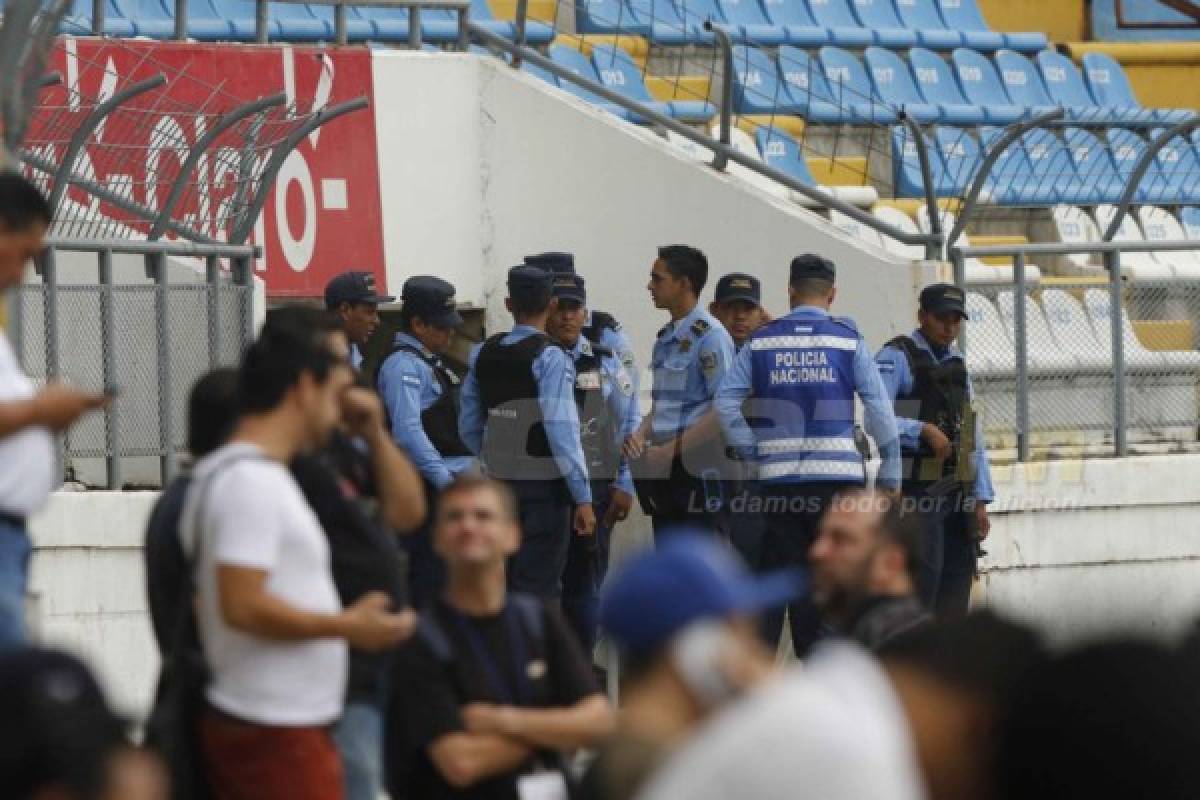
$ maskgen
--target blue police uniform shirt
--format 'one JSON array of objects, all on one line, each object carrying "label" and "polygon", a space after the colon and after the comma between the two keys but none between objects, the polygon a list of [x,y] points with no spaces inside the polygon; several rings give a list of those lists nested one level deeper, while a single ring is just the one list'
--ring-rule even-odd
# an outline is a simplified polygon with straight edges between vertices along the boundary
[{"label": "blue police uniform shirt", "polygon": [[731,338],[723,326],[701,305],[697,305],[687,316],[662,328],[654,345],[650,367],[653,376],[651,420],[651,441],[656,444],[668,441],[699,421],[711,409],[713,397],[735,358],[735,349]]},{"label": "blue police uniform shirt", "polygon": [[[549,446],[572,497],[577,504],[591,503],[592,499],[585,458],[579,438],[579,420],[573,392],[575,373],[573,363],[563,349],[557,346],[549,346],[534,360],[532,369],[539,391],[538,399]],[[482,344],[476,344],[470,355],[470,368],[462,388],[459,422],[459,433],[465,445],[478,456],[482,452],[486,413],[482,403],[475,366]],[[543,332],[529,325],[516,325],[500,342],[506,346]]]},{"label": "blue police uniform shirt", "polygon": [[[633,381],[616,354],[600,358],[600,365],[607,378],[602,387],[602,394],[610,414],[619,423],[613,428],[618,437],[614,443],[619,450],[626,437],[635,430],[640,422],[640,412]],[[630,468],[626,459],[622,457],[614,486],[630,494],[635,492]],[[565,350],[576,364],[582,355],[592,355],[592,344],[581,335],[575,345]]]},{"label": "blue police uniform shirt", "polygon": [[[410,458],[420,473],[439,491],[451,483],[456,475],[470,468],[476,460],[468,456],[443,457],[432,444],[421,423],[421,414],[436,402],[442,395],[442,388],[429,364],[412,352],[398,351],[387,358],[379,370],[378,387],[391,421],[393,437],[397,444]],[[413,335],[398,332],[394,340],[395,346],[404,345],[424,353],[432,355]]]},{"label": "blue police uniform shirt", "polygon": [[[886,346],[879,351],[876,360],[887,393],[893,404],[898,396],[911,394],[913,387],[913,376],[906,353],[893,346]],[[979,418],[976,417],[974,460],[976,474],[972,495],[985,504],[994,501],[994,489],[990,472],[990,467]],[[897,417],[896,421],[902,447],[915,451],[920,446],[920,436],[924,423],[916,419]],[[963,354],[952,344],[939,358],[918,328],[910,335],[918,348],[929,353],[937,364],[941,364],[953,360],[963,360]],[[968,374],[967,385],[968,398],[974,399],[973,388]]]},{"label": "blue police uniform shirt", "polygon": [[[901,480],[900,446],[893,410],[882,381],[865,341],[851,325],[832,320],[827,310],[813,306],[797,306],[789,314],[759,329],[742,349],[718,391],[715,404],[728,444],[744,457],[760,461],[760,479],[782,482],[853,480],[864,477],[861,459],[854,444],[852,393],[857,393],[864,407],[864,427],[876,442],[883,460],[876,481],[881,488],[898,488]],[[773,420],[775,439],[761,441],[742,415],[743,402],[750,397],[777,397],[790,403],[788,420]],[[774,364],[763,360],[774,353],[780,372],[773,376]],[[789,326],[796,335],[781,335]],[[769,405],[762,410],[770,415]]]}]

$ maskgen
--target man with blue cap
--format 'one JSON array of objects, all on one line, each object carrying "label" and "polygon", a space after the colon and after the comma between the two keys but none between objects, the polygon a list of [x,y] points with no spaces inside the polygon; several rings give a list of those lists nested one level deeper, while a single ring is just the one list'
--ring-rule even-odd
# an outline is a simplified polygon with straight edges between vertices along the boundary
[{"label": "man with blue cap", "polygon": [[378,305],[395,301],[393,296],[382,294],[377,290],[375,275],[366,271],[347,271],[336,276],[327,284],[324,295],[327,310],[337,315],[350,343],[350,364],[357,370],[361,368],[364,358],[363,351],[380,323]]},{"label": "man with blue cap", "polygon": [[633,502],[634,488],[629,466],[621,451],[622,441],[640,424],[640,414],[632,380],[614,352],[605,345],[591,342],[582,332],[587,317],[585,280],[582,276],[560,273],[554,276],[553,293],[558,303],[548,322],[547,333],[570,355],[575,367],[574,395],[581,423],[580,434],[587,465],[598,522],[595,537],[572,537],[563,578],[563,611],[587,653],[591,653],[595,645],[599,590],[607,569],[611,532],[614,525],[627,517]]},{"label": "man with blue cap", "polygon": [[706,720],[759,683],[773,667],[773,654],[762,644],[754,619],[760,612],[793,599],[801,589],[801,576],[795,569],[762,576],[751,575],[728,548],[705,532],[682,531],[671,537],[655,550],[642,553],[622,565],[609,581],[601,604],[601,623],[606,635],[617,645],[622,657],[622,694],[616,735],[603,747],[584,780],[584,797],[618,800],[635,797],[643,782]]},{"label": "man with blue cap", "polygon": [[[456,329],[463,321],[457,309],[453,285],[435,276],[413,276],[406,281],[401,293],[400,328],[378,371],[377,385],[387,410],[392,435],[398,446],[408,455],[424,480],[428,509],[434,508],[436,495],[475,462],[474,455],[458,434],[461,386],[465,371],[445,359]],[[411,595],[417,608],[426,606],[441,591],[443,567],[431,548],[428,517],[421,529],[402,540],[409,555],[409,579]]]},{"label": "man with blue cap", "polygon": [[[867,476],[855,438],[855,394],[863,401],[866,431],[877,441],[883,460],[876,483],[883,489],[896,492],[900,484],[899,446],[892,408],[870,352],[853,321],[828,313],[836,295],[834,263],[817,255],[805,254],[791,260],[788,291],[791,312],[755,331],[718,391],[715,403],[732,454],[756,463],[765,528],[761,557],[762,568],[790,565],[805,567],[821,516],[839,490],[864,486]],[[804,657],[820,633],[820,616],[810,597],[806,596],[788,607],[794,652]],[[777,643],[784,621],[781,612],[768,620],[767,635]]]},{"label": "man with blue cap", "polygon": [[463,387],[459,429],[463,441],[481,459],[488,474],[509,484],[519,500],[522,543],[510,566],[509,581],[511,589],[557,600],[561,595],[561,582],[571,535],[594,536],[596,518],[574,394],[575,371],[570,357],[545,334],[547,321],[554,309],[551,274],[537,267],[519,265],[508,271],[506,307],[514,315],[513,331],[493,335],[472,350],[469,371]]}]

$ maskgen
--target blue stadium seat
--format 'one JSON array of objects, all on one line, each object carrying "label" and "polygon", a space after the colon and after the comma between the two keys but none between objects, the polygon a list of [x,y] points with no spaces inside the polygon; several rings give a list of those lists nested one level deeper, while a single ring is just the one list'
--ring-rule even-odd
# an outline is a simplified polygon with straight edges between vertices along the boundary
[{"label": "blue stadium seat", "polygon": [[1012,103],[991,60],[977,51],[960,48],[954,51],[952,57],[958,79],[966,99],[970,102],[983,108],[989,123],[1002,125],[1006,125],[1025,117],[1028,112],[1026,108]]},{"label": "blue stadium seat", "polygon": [[875,38],[875,43],[888,48],[905,48],[914,46],[918,43],[917,33],[906,27],[897,15],[893,0],[854,0],[854,10],[862,26],[871,30]]},{"label": "blue stadium seat", "polygon": [[813,186],[818,185],[803,156],[799,145],[794,138],[785,132],[773,126],[763,126],[756,129],[755,140],[762,158],[767,165],[793,178],[801,183]]},{"label": "blue stadium seat", "polygon": [[1062,107],[1052,99],[1047,90],[1040,73],[1028,58],[1009,49],[996,52],[995,61],[1002,82],[1012,103],[1026,108],[1032,116],[1036,116],[1057,110]]},{"label": "blue stadium seat", "polygon": [[189,37],[202,41],[215,41],[232,39],[243,41],[252,41],[255,35],[254,26],[234,25],[233,21],[225,18],[216,7],[212,0],[189,0],[187,29]]},{"label": "blue stadium seat", "polygon": [[520,70],[554,87],[561,88],[558,77],[554,74],[543,68],[528,61],[521,61]]},{"label": "blue stadium seat", "polygon": [[717,0],[718,6],[730,28],[738,32],[732,37],[737,41],[775,46],[787,44],[786,30],[783,26],[774,24],[767,16],[759,0]]},{"label": "blue stadium seat", "polygon": [[1022,134],[1021,145],[1031,168],[1032,182],[1026,194],[1028,201],[1042,204],[1063,203],[1076,204],[1088,202],[1088,189],[1080,182],[1068,150],[1055,132],[1047,129],[1036,129]]},{"label": "blue stadium seat", "polygon": [[[256,14],[254,0],[212,0],[214,11],[218,16],[228,22],[232,30],[232,35],[235,39],[243,41],[252,41],[256,33]],[[279,22],[268,16],[268,34],[270,38],[275,39],[280,37],[282,32]]]},{"label": "blue stadium seat", "polygon": [[[1166,202],[1200,202],[1200,160],[1190,142],[1180,137],[1175,137],[1161,148],[1156,155],[1156,160],[1163,187],[1161,192],[1164,197],[1174,198]],[[1156,138],[1164,132],[1161,128],[1151,132],[1151,136]]]},{"label": "blue stadium seat", "polygon": [[801,0],[762,0],[768,17],[775,25],[784,27],[789,44],[801,47],[818,47],[829,44],[831,40],[830,33],[814,21],[806,3]]},{"label": "blue stadium seat", "polygon": [[976,125],[987,121],[987,115],[982,107],[968,102],[948,64],[938,55],[924,48],[914,48],[909,51],[909,59],[917,85],[926,101],[939,107],[939,121],[955,124]]},{"label": "blue stadium seat", "polygon": [[856,57],[842,49],[830,46],[819,49],[819,57],[830,91],[833,102],[842,109],[849,112],[850,121],[867,124],[890,124],[898,120],[891,101],[876,92],[866,70]]},{"label": "blue stadium seat", "polygon": [[1089,204],[1115,202],[1120,196],[1124,183],[1117,171],[1107,147],[1094,134],[1079,128],[1066,128],[1063,132],[1063,137],[1075,169],[1081,191],[1085,192]]},{"label": "blue stadium seat", "polygon": [[790,95],[791,103],[796,113],[815,123],[834,124],[855,121],[851,110],[835,102],[833,92],[829,85],[823,67],[805,51],[795,47],[785,46],[778,50],[778,71],[785,91]]},{"label": "blue stadium seat", "polygon": [[[907,128],[903,126],[895,126],[892,130],[892,157],[894,169],[894,192],[897,197],[925,197],[924,179],[921,171],[916,142],[912,138]],[[945,170],[940,156],[935,146],[927,141],[927,150],[935,191],[940,195],[939,187],[944,179]]]},{"label": "blue stadium seat", "polygon": [[923,98],[914,81],[908,66],[901,57],[892,51],[877,47],[868,47],[864,54],[866,65],[875,94],[888,103],[900,108],[917,121],[923,123],[937,122],[940,118],[942,112],[937,106],[929,103]]},{"label": "blue stadium seat", "polygon": [[1050,46],[1047,37],[1041,32],[1026,32],[1004,33],[992,31],[985,21],[975,0],[939,0],[942,15],[948,27],[963,32],[966,46],[980,50],[992,51],[1004,48],[1022,52],[1036,53]]},{"label": "blue stadium seat", "polygon": [[1145,109],[1135,96],[1123,69],[1114,59],[1103,53],[1086,53],[1082,60],[1086,82],[1096,103],[1104,108],[1136,119],[1150,118],[1162,122],[1178,122],[1190,117],[1194,113],[1181,109],[1161,109],[1151,110]]},{"label": "blue stadium seat", "polygon": [[[650,21],[635,12],[622,0],[576,0],[575,5],[576,28],[579,33],[590,34],[623,33],[648,37],[652,34]],[[669,7],[674,16],[674,8],[670,0],[657,0],[660,7]],[[682,26],[680,22],[680,35],[682,38]]]},{"label": "blue stadium seat", "polygon": [[1181,209],[1180,218],[1183,226],[1190,239],[1200,239],[1200,207],[1194,206],[1189,206]]},{"label": "blue stadium seat", "polygon": [[[847,47],[863,47],[873,43],[875,38],[870,30],[862,26],[847,4],[847,0],[807,0],[813,18],[817,25],[826,28],[829,32],[831,42],[835,45]],[[801,2],[804,0],[792,0],[792,2]]]},{"label": "blue stadium seat", "polygon": [[907,27],[917,31],[919,44],[937,50],[951,50],[964,44],[963,36],[957,31],[948,29],[933,0],[895,0],[898,14]]},{"label": "blue stadium seat", "polygon": [[157,39],[168,39],[174,36],[174,16],[166,11],[160,0],[114,0],[114,6],[121,16],[131,21],[135,30],[135,35]]},{"label": "blue stadium seat", "polygon": [[715,107],[705,101],[678,101],[662,102],[654,99],[645,85],[642,69],[624,49],[609,45],[596,45],[592,51],[592,61],[602,84],[608,88],[671,117],[688,123],[706,123],[715,115]]},{"label": "blue stadium seat", "polygon": [[1098,124],[1110,124],[1116,122],[1129,121],[1129,117],[1111,113],[1109,109],[1101,109],[1096,103],[1086,85],[1080,72],[1068,58],[1051,50],[1044,50],[1036,56],[1048,92],[1058,105],[1063,106],[1066,110],[1068,119]]},{"label": "blue stadium seat", "polygon": [[[73,5],[61,22],[59,32],[68,35],[90,35],[92,31],[93,7],[91,0],[74,0]],[[133,21],[123,16],[111,0],[107,0],[103,33],[108,36],[129,37],[136,35],[135,27]]]},{"label": "blue stadium seat", "polygon": [[765,50],[750,46],[735,46],[733,50],[734,81],[733,92],[734,111],[744,114],[801,113],[787,87],[781,82],[778,67]]},{"label": "blue stadium seat", "polygon": [[[1044,180],[1042,175],[1036,172],[1030,161],[1023,141],[1019,140],[1008,145],[994,163],[985,187],[993,203],[1008,205],[1053,205],[1058,197],[1053,182]],[[993,148],[1004,133],[1002,129],[988,126],[980,129],[980,143],[983,148]]]},{"label": "blue stadium seat", "polygon": [[934,143],[938,157],[942,163],[942,173],[937,185],[938,196],[964,196],[974,178],[981,160],[980,146],[966,128],[938,127],[934,132]]},{"label": "blue stadium seat", "polygon": [[[1124,184],[1129,180],[1139,160],[1144,156],[1147,147],[1146,142],[1139,134],[1127,129],[1109,129],[1106,134],[1113,163]],[[1180,198],[1177,194],[1173,196],[1171,182],[1156,158],[1150,165],[1137,187],[1134,197],[1136,202],[1167,204],[1178,202]]]},{"label": "blue stadium seat", "polygon": [[[714,40],[712,34],[703,30],[703,19],[697,21],[694,15],[689,15],[687,23],[673,0],[629,0],[628,7],[634,18],[638,20],[647,28],[649,38],[653,43],[673,46],[677,45],[705,43],[710,45]],[[625,33],[629,31],[613,31]]]},{"label": "blue stadium seat", "polygon": [[676,12],[683,21],[689,37],[693,43],[711,43],[715,41],[713,35],[704,29],[705,21],[711,21],[715,24],[724,24],[725,21],[715,0],[675,0]]},{"label": "blue stadium seat", "polygon": [[[548,52],[549,58],[557,64],[579,76],[597,83],[601,82],[594,65],[589,58],[577,50],[561,45],[552,45]],[[619,106],[568,80],[560,79],[558,85],[565,91],[587,102],[628,121],[636,121],[634,114],[623,107]]]}]

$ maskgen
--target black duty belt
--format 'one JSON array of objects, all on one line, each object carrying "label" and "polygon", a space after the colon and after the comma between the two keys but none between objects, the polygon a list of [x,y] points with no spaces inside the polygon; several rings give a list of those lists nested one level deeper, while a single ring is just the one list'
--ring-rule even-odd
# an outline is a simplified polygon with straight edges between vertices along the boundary
[{"label": "black duty belt", "polygon": [[2,511],[0,511],[0,524],[4,524],[18,528],[22,530],[26,529],[27,525],[27,519],[25,516]]}]

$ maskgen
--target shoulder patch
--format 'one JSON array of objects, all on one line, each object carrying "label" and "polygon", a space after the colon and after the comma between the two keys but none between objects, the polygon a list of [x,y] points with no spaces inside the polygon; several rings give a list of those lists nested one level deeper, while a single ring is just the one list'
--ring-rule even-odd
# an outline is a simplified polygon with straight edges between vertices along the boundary
[{"label": "shoulder patch", "polygon": [[690,328],[691,332],[697,337],[701,337],[711,329],[711,324],[706,320],[701,318],[694,321]]},{"label": "shoulder patch", "polygon": [[422,385],[422,381],[416,376],[405,372],[401,377],[402,383],[420,388]]},{"label": "shoulder patch", "polygon": [[877,369],[882,373],[894,373],[896,368],[894,361],[884,359],[876,362]]},{"label": "shoulder patch", "polygon": [[594,350],[592,344],[586,337],[581,337],[580,346],[580,351],[582,355],[590,356],[594,354]]},{"label": "shoulder patch", "polygon": [[633,370],[635,361],[633,352],[630,350],[625,350],[619,354],[619,360],[623,367],[628,370]]},{"label": "shoulder patch", "polygon": [[711,352],[702,352],[699,359],[702,372],[707,376],[711,376],[716,370],[718,362],[717,353]]}]

